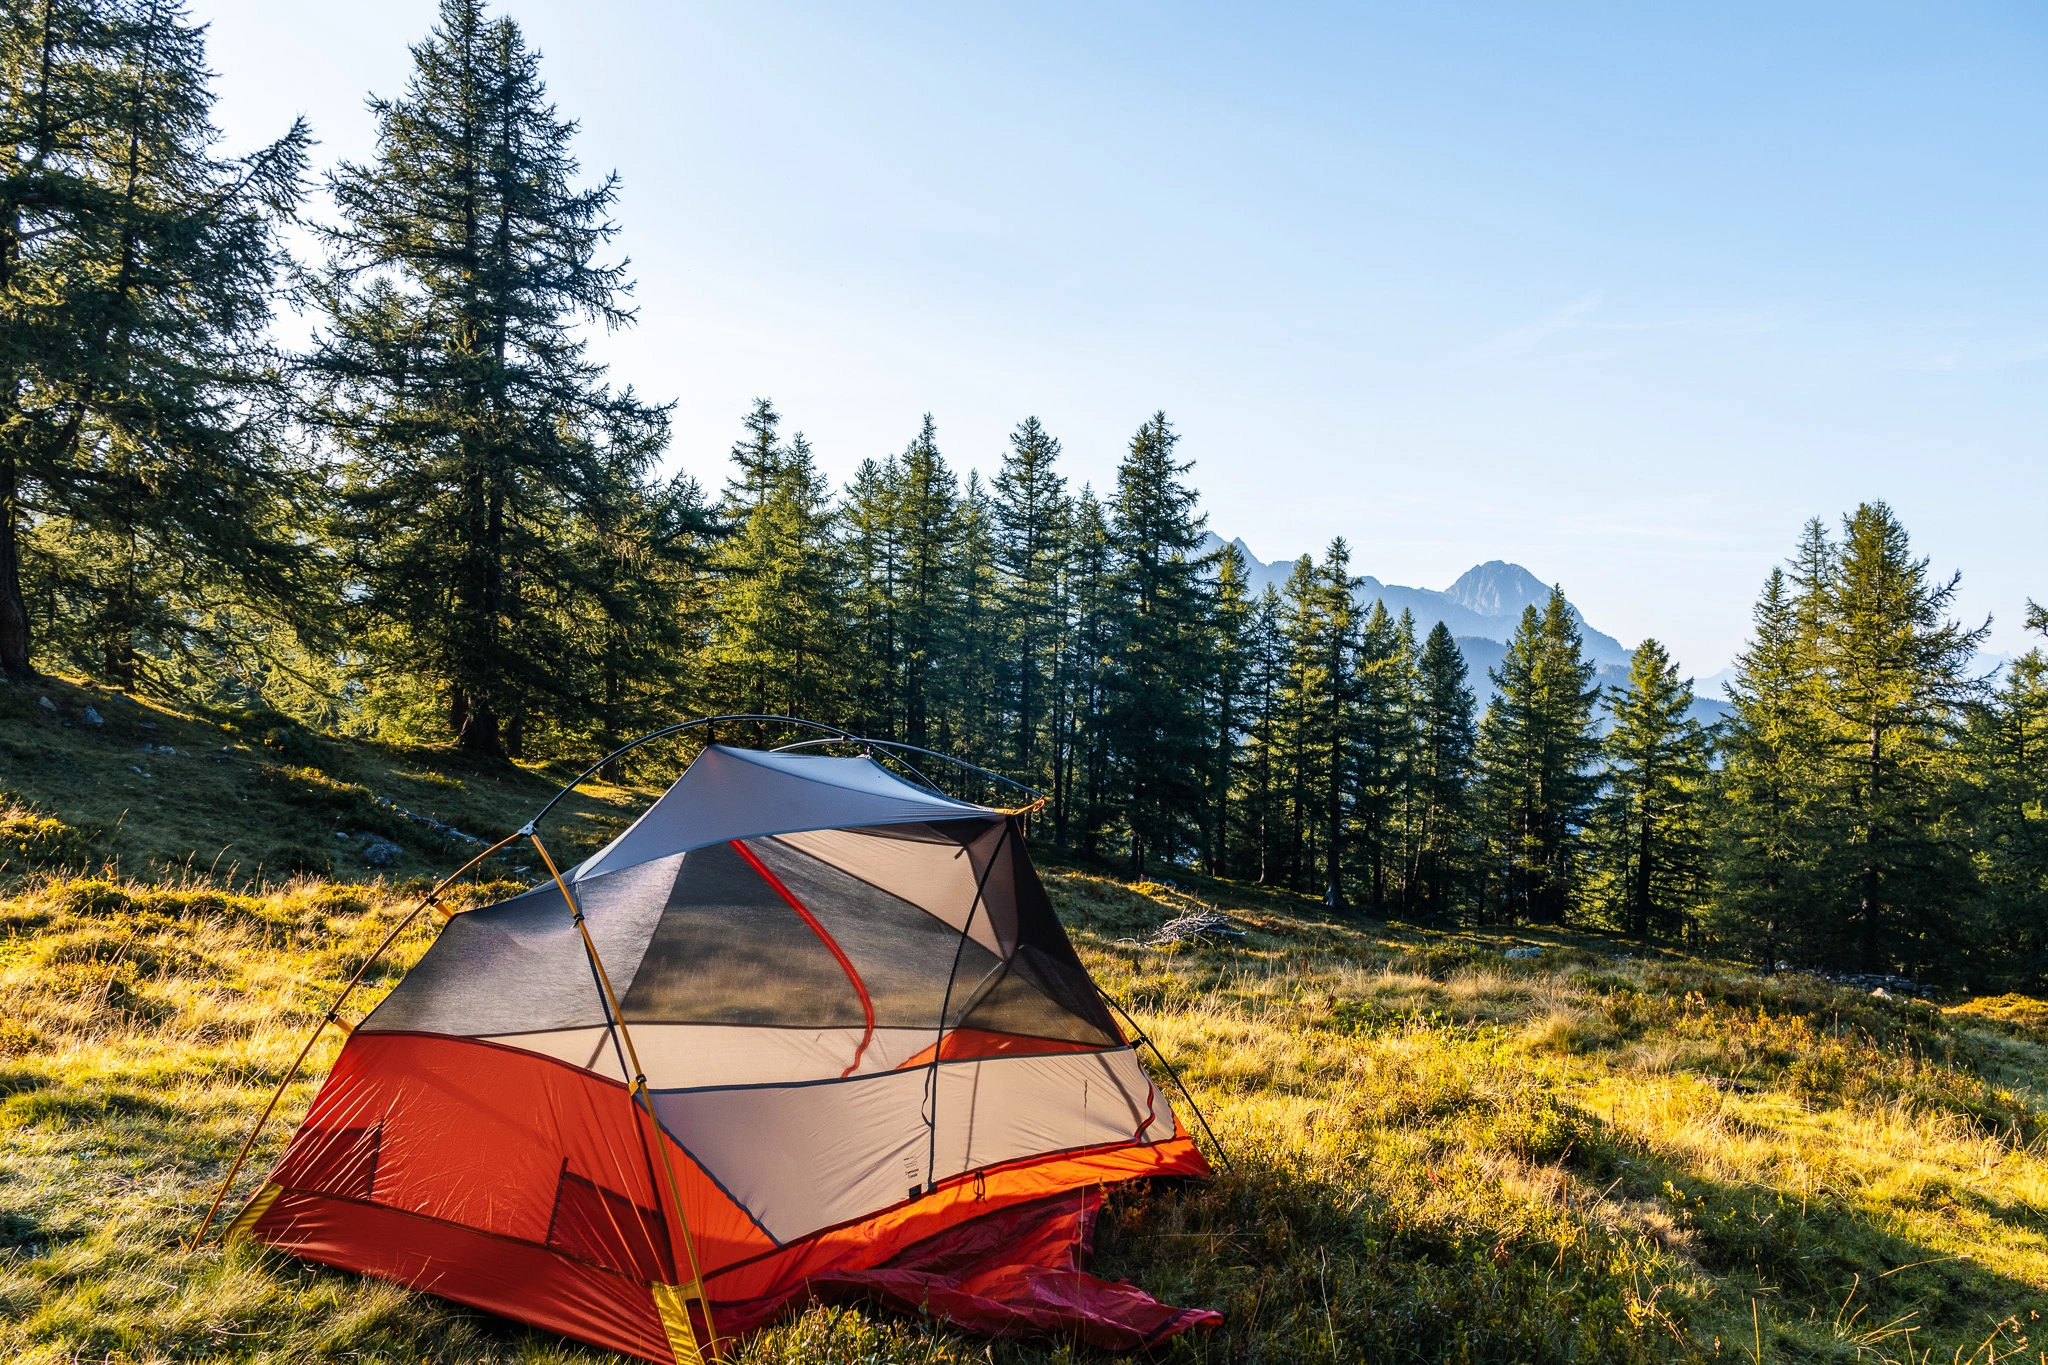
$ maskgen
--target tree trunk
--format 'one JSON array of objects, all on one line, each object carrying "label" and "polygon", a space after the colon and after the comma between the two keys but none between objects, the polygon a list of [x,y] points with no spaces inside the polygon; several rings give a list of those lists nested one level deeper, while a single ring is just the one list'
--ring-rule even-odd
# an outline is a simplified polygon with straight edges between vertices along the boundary
[{"label": "tree trunk", "polygon": [[38,677],[31,663],[31,643],[30,624],[20,578],[17,470],[12,450],[0,454],[0,669],[10,681],[21,683]]}]

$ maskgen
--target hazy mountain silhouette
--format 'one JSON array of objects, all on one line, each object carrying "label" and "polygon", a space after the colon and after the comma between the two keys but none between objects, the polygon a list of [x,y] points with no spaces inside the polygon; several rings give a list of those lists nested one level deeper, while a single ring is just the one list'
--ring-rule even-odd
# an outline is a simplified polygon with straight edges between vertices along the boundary
[{"label": "hazy mountain silhouette", "polygon": [[[1451,631],[1465,657],[1482,709],[1494,694],[1487,670],[1499,666],[1525,606],[1543,610],[1551,587],[1523,566],[1495,559],[1470,568],[1444,591],[1388,584],[1370,576],[1364,576],[1355,598],[1365,608],[1377,599],[1396,616],[1404,609],[1414,612],[1418,641],[1440,620]],[[1574,604],[1572,610],[1581,628],[1586,656],[1598,665],[1597,681],[1604,686],[1624,686],[1633,650],[1615,638],[1590,626]],[[1255,595],[1269,583],[1283,593],[1293,560],[1260,561],[1241,538],[1232,542],[1245,558],[1251,590]],[[1718,687],[1699,689],[1692,714],[1704,723],[1711,723],[1729,712]],[[1209,531],[1197,551],[1205,554],[1223,545],[1221,538]]]}]

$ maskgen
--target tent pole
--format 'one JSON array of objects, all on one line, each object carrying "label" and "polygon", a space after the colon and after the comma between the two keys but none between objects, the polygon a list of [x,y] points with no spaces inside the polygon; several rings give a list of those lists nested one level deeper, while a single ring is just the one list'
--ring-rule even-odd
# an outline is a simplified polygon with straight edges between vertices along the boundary
[{"label": "tent pole", "polygon": [[[927,1076],[927,1096],[930,1108],[928,1119],[928,1156],[925,1194],[936,1190],[936,1133],[939,1102],[938,1080],[951,996],[974,919],[983,904],[987,880],[993,871],[1004,844],[1012,833],[1012,819],[1006,816],[1002,832],[990,854],[988,864],[977,881],[975,898],[963,926],[943,998],[932,1061]],[[999,962],[999,967],[1007,966],[1006,962]]]},{"label": "tent pole", "polygon": [[1125,1008],[1098,985],[1098,994],[1116,1009],[1136,1033],[1139,1041],[1150,1047],[1188,1103],[1214,1147],[1227,1172],[1232,1169],[1227,1152],[1215,1135],[1203,1111],[1163,1052]]},{"label": "tent pole", "polygon": [[323,1030],[331,1023],[339,1024],[338,1012],[369,969],[405,929],[433,904],[444,889],[470,869],[521,836],[515,833],[493,844],[433,887],[412,910],[390,931],[353,975],[307,1039],[283,1079],[279,1082],[257,1122],[244,1141],[197,1231],[186,1245],[188,1252],[199,1246],[258,1137]]},{"label": "tent pole", "polygon": [[572,913],[572,918],[597,977],[616,1029],[634,1071],[629,1090],[638,1127],[640,1112],[643,1108],[656,1129],[656,1141],[689,1262],[691,1276],[703,1311],[710,1349],[716,1350],[717,1336],[711,1308],[692,1234],[669,1153],[661,1140],[662,1128],[652,1106],[645,1075],[621,1008],[586,923],[580,906],[530,822],[516,836],[530,839]]}]

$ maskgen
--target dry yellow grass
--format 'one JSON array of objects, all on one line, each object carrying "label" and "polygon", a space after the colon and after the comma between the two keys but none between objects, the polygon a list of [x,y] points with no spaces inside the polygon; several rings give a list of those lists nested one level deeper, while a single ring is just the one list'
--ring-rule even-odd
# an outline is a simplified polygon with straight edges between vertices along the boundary
[{"label": "dry yellow grass", "polygon": [[[1232,1171],[1200,1186],[1117,1193],[1106,1217],[1098,1268],[1179,1302],[1223,1308],[1227,1326],[1174,1347],[1172,1358],[1215,1361],[1828,1360],[1952,1365],[2035,1358],[2035,1315],[2048,1310],[2048,1164],[2042,1102],[2048,1055],[2012,1006],[1945,1012],[1555,934],[1543,959],[1505,962],[1500,938],[1334,921],[1299,899],[1209,883],[1200,892],[1251,928],[1245,940],[1161,950],[1116,943],[1182,909],[1180,894],[1055,865],[1047,880],[1092,969],[1152,1035],[1199,1098],[1232,1158]],[[403,904],[392,887],[299,880],[254,896],[196,880],[158,889],[94,877],[18,885],[0,906],[0,1356],[21,1361],[592,1361],[606,1356],[427,1298],[248,1247],[178,1249],[241,1134],[327,1000]],[[810,1313],[741,1344],[750,1362],[1043,1361],[1075,1358],[1059,1344],[990,1344],[932,1325],[851,1311]],[[275,1156],[337,1045],[330,1035],[258,1156]],[[430,940],[422,926],[372,979],[365,1007]]]}]

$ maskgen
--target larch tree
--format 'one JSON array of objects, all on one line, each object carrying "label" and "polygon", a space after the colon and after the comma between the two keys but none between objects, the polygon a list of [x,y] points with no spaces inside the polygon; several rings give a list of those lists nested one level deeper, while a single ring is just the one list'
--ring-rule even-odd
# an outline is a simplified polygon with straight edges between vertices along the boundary
[{"label": "larch tree", "polygon": [[535,712],[565,720],[593,709],[566,684],[590,673],[588,653],[603,641],[574,629],[574,605],[602,594],[569,546],[580,525],[630,525],[667,434],[667,410],[610,388],[577,332],[580,325],[628,326],[626,263],[598,259],[615,232],[616,176],[581,187],[570,145],[577,129],[549,104],[534,54],[511,19],[487,17],[481,0],[442,0],[437,28],[416,47],[405,94],[369,101],[379,134],[371,161],[338,165],[328,183],[341,219],[322,230],[330,258],[313,291],[328,318],[309,361],[320,388],[319,418],[343,455],[335,535],[349,547],[350,594],[374,666],[393,687],[427,689],[459,744],[486,755],[504,752],[507,725]]},{"label": "larch tree", "polygon": [[1207,689],[1209,590],[1203,559],[1195,554],[1204,525],[1194,489],[1183,481],[1193,464],[1176,459],[1177,434],[1160,411],[1140,426],[1119,469],[1111,520],[1115,593],[1110,645],[1109,703],[1105,714],[1116,799],[1122,812],[1132,871],[1142,873],[1153,855],[1172,858],[1199,823],[1203,798],[1207,729],[1201,699]]},{"label": "larch tree", "polygon": [[1061,630],[1061,585],[1068,555],[1071,514],[1063,477],[1055,470],[1062,449],[1036,417],[1028,417],[1011,433],[1001,469],[993,480],[996,550],[1002,573],[1003,679],[1013,718],[1007,757],[1012,774],[1036,786],[1052,787],[1049,717],[1053,709],[1053,679]]},{"label": "larch tree", "polygon": [[1500,668],[1490,674],[1498,693],[1482,720],[1480,750],[1484,807],[1501,905],[1508,919],[1553,924],[1566,923],[1578,891],[1577,841],[1599,784],[1593,766],[1600,748],[1592,717],[1601,689],[1592,682],[1596,667],[1586,658],[1576,616],[1561,590],[1554,587],[1542,613],[1527,605]]},{"label": "larch tree", "polygon": [[1237,785],[1237,767],[1251,713],[1249,690],[1252,680],[1251,635],[1255,605],[1247,590],[1245,557],[1235,544],[1227,544],[1218,552],[1211,619],[1213,664],[1209,671],[1210,692],[1208,700],[1211,750],[1207,776],[1209,787],[1202,833],[1202,857],[1207,870],[1214,876],[1230,876],[1231,800]]},{"label": "larch tree", "polygon": [[1841,837],[1834,845],[1838,885],[1849,901],[1845,934],[1866,970],[1945,964],[1967,918],[1971,869],[1958,826],[1956,741],[1967,705],[1981,694],[1969,667],[1990,626],[1966,627],[1949,617],[1961,576],[1935,580],[1925,558],[1914,559],[1906,531],[1885,503],[1870,503],[1846,517],[1828,569],[1811,588],[1823,685],[1813,692],[1826,720],[1825,743]]},{"label": "larch tree", "polygon": [[1633,653],[1627,687],[1611,689],[1609,707],[1613,725],[1603,744],[1605,785],[1595,812],[1591,837],[1604,906],[1623,931],[1638,938],[1693,925],[1706,897],[1708,832],[1705,803],[1711,744],[1709,735],[1689,713],[1695,697],[1661,643],[1646,638]]},{"label": "larch tree", "polygon": [[1815,820],[1820,749],[1814,693],[1817,667],[1812,633],[1805,629],[1792,584],[1783,570],[1774,568],[1754,608],[1752,641],[1737,659],[1737,677],[1727,690],[1733,714],[1722,744],[1722,765],[1716,779],[1713,930],[1771,972],[1788,947],[1803,955],[1816,950],[1808,926],[1819,892],[1812,874],[1821,849]]},{"label": "larch tree", "polygon": [[1414,815],[1411,869],[1408,876],[1412,903],[1425,914],[1441,917],[1454,914],[1459,891],[1468,871],[1472,784],[1476,763],[1477,732],[1474,695],[1468,684],[1468,669],[1463,655],[1443,621],[1434,624],[1422,647],[1417,672],[1413,759],[1410,766]]},{"label": "larch tree", "polygon": [[0,185],[0,670],[18,681],[34,676],[33,617],[68,664],[125,688],[137,687],[147,666],[213,641],[227,618],[211,610],[229,602],[307,623],[318,597],[305,576],[315,557],[295,531],[319,487],[289,440],[287,397],[268,326],[289,269],[278,234],[299,203],[310,135],[302,121],[273,144],[241,159],[218,156],[203,33],[172,0],[50,0],[8,7],[0,19],[0,135],[7,154]]},{"label": "larch tree", "polygon": [[901,718],[900,740],[927,748],[933,740],[935,691],[943,687],[942,660],[960,605],[954,557],[962,524],[958,481],[938,450],[934,420],[926,413],[918,433],[898,459],[894,511],[902,570],[896,612],[900,646],[896,712]]}]

